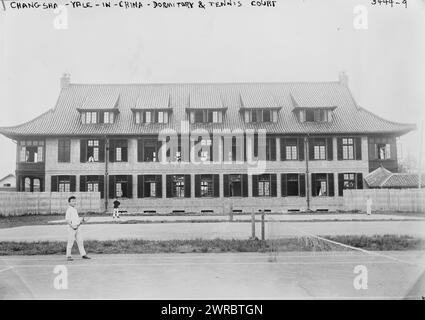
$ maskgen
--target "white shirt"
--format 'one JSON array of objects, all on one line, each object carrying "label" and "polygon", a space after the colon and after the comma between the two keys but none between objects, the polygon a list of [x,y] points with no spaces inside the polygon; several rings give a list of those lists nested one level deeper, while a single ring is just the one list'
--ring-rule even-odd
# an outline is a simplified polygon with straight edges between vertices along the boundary
[{"label": "white shirt", "polygon": [[69,206],[66,212],[66,217],[64,218],[68,221],[71,221],[71,223],[74,227],[78,225],[80,223],[80,219],[78,213],[76,209],[70,206]]}]

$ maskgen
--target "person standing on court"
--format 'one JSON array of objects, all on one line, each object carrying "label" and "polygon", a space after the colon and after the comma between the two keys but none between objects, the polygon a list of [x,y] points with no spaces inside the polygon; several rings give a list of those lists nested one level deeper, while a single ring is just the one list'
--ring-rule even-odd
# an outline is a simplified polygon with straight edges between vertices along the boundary
[{"label": "person standing on court", "polygon": [[66,256],[68,261],[72,261],[72,248],[76,240],[78,247],[81,256],[84,259],[91,259],[87,255],[84,247],[82,235],[80,227],[83,223],[83,219],[79,218],[78,212],[75,207],[77,202],[75,196],[71,196],[68,200],[69,207],[66,212],[66,216],[65,218],[67,223],[68,231],[68,239],[66,252]]}]

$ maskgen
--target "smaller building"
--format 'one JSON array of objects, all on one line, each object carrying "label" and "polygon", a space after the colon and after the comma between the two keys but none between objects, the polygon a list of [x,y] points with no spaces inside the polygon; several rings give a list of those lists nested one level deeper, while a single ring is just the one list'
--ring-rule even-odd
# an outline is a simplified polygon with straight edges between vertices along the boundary
[{"label": "smaller building", "polygon": [[[385,168],[381,166],[373,171],[364,178],[369,188],[404,189],[419,188],[419,174],[403,173],[393,173]],[[421,185],[423,189],[425,186],[425,175],[422,175],[421,180]]]},{"label": "smaller building", "polygon": [[16,178],[14,174],[10,174],[0,179],[0,192],[11,191],[16,191]]}]

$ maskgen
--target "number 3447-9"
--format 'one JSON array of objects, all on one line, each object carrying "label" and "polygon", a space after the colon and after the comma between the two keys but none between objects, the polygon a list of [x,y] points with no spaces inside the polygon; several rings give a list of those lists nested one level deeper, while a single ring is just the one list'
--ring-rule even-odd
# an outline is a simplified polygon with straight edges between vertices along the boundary
[{"label": "number 3447-9", "polygon": [[371,5],[382,5],[394,7],[395,6],[404,5],[406,9],[407,7],[407,0],[371,0]]}]

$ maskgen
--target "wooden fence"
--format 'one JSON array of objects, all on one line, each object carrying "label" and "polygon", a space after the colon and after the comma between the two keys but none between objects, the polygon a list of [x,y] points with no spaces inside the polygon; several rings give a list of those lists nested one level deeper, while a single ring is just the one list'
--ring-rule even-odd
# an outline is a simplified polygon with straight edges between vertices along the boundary
[{"label": "wooden fence", "polygon": [[345,211],[352,211],[357,210],[362,211],[366,211],[366,202],[369,196],[372,201],[372,211],[378,211],[382,212],[385,211],[408,212],[425,212],[425,190],[413,189],[364,189],[362,190],[344,190],[343,199]]},{"label": "wooden fence", "polygon": [[89,212],[102,212],[103,208],[99,192],[63,193],[55,192],[51,193],[47,192],[36,192],[32,193],[20,192],[0,192],[0,216],[17,216],[29,214],[39,215],[59,213],[60,214],[64,214],[68,206],[68,198],[73,195],[77,197],[77,208],[80,213]]}]

